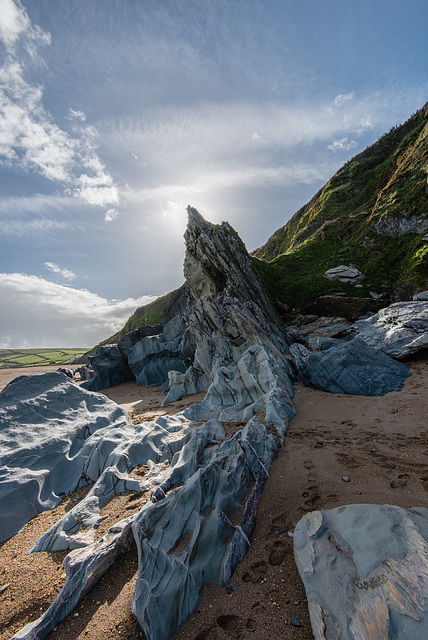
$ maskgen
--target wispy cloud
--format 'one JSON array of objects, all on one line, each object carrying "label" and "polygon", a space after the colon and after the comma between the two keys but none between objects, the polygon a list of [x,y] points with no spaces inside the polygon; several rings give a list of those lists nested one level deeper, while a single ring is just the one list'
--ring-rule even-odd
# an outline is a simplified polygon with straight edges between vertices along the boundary
[{"label": "wispy cloud", "polygon": [[335,151],[348,151],[353,148],[357,147],[357,142],[354,140],[349,140],[347,136],[338,140],[334,140],[329,146],[328,144],[328,149]]},{"label": "wispy cloud", "polygon": [[[47,347],[60,345],[65,347],[92,346],[119,330],[136,308],[153,300],[154,296],[145,296],[118,301],[110,301],[88,291],[53,283],[43,278],[18,273],[4,274],[0,275],[0,298],[9,301],[7,305],[0,305],[0,347]],[[23,340],[23,336],[31,337]]]},{"label": "wispy cloud", "polygon": [[95,129],[85,124],[86,116],[82,111],[70,109],[69,117],[73,124],[71,134],[58,126],[43,105],[43,87],[27,80],[27,71],[40,61],[39,51],[50,42],[50,37],[39,28],[32,25],[24,8],[11,0],[2,0],[2,10],[0,14],[0,37],[6,49],[5,61],[0,70],[0,163],[40,174],[47,180],[64,185],[67,194],[71,194],[90,204],[101,206],[119,203],[119,193],[112,177],[97,154],[97,133]]},{"label": "wispy cloud", "polygon": [[340,94],[336,96],[334,100],[334,104],[337,106],[341,106],[345,103],[350,101],[354,99],[354,93],[353,91],[346,94]]},{"label": "wispy cloud", "polygon": [[57,264],[50,262],[45,262],[44,264],[47,269],[55,274],[59,275],[63,278],[67,280],[72,280],[76,278],[76,276],[74,272],[65,268],[60,268]]}]

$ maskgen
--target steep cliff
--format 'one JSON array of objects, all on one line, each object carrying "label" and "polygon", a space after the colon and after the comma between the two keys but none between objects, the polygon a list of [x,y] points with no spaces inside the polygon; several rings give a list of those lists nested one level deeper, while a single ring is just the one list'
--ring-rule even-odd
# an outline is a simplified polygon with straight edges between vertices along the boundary
[{"label": "steep cliff", "polygon": [[[355,297],[383,297],[386,301],[408,299],[415,292],[427,289],[428,280],[428,103],[406,122],[383,136],[374,144],[345,164],[309,202],[297,212],[285,226],[277,230],[264,245],[254,252],[255,266],[271,299],[296,307],[303,308],[318,296],[339,292]],[[361,280],[344,282],[323,277],[326,271],[343,265],[357,268],[362,275]]]}]

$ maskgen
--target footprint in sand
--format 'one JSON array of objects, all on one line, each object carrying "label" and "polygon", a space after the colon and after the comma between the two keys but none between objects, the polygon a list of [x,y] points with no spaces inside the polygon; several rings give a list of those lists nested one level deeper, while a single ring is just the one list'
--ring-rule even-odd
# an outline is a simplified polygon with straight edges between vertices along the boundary
[{"label": "footprint in sand", "polygon": [[393,488],[403,488],[407,486],[409,478],[410,478],[409,474],[399,474],[396,480],[395,480],[390,483],[390,487]]}]

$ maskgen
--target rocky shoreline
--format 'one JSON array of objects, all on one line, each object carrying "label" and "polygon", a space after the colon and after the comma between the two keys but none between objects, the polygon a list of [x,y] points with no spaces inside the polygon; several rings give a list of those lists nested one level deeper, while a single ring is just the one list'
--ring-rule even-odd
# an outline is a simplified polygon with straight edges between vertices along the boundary
[{"label": "rocky shoreline", "polygon": [[[400,392],[411,374],[407,365],[390,358],[420,354],[428,345],[428,303],[424,300],[397,304],[353,325],[352,331],[320,334],[317,326],[305,339],[317,338],[319,351],[313,354],[287,334],[253,274],[250,259],[239,237],[229,224],[210,225],[190,206],[184,272],[187,281],[163,324],[134,331],[112,347],[103,347],[91,361],[97,375],[79,387],[60,374],[46,374],[37,379],[21,378],[11,383],[1,394],[4,444],[7,452],[3,459],[3,511],[6,515],[2,532],[4,541],[19,530],[31,516],[22,507],[29,504],[39,512],[58,505],[60,496],[90,484],[92,489],[40,538],[32,550],[50,554],[72,550],[64,561],[67,577],[55,600],[39,619],[9,638],[42,638],[73,610],[117,558],[137,544],[139,560],[131,609],[148,640],[165,640],[173,636],[198,607],[199,595],[205,584],[216,581],[222,590],[232,589],[229,580],[239,574],[251,542],[262,491],[295,412],[293,396],[298,378],[325,393],[382,397]],[[203,394],[199,400],[178,413],[135,424],[124,411],[95,392],[132,380],[140,384],[161,384],[167,392],[162,405],[180,401],[190,394]],[[102,509],[115,494],[134,493],[136,506],[98,539],[95,535],[103,520]],[[201,631],[197,638],[217,637],[218,627],[229,634],[233,625],[238,636],[254,632],[249,616],[245,624],[228,618]],[[271,535],[293,537],[294,520],[277,527]],[[317,628],[312,606],[311,619],[315,637],[322,638],[322,613]],[[328,505],[319,503],[314,494],[307,504],[309,512]],[[282,553],[285,542],[279,537],[271,547]],[[299,618],[290,611],[288,621],[297,630]],[[23,433],[16,434],[16,423],[27,425]],[[339,481],[345,485],[351,477],[344,473]],[[356,346],[347,362],[343,355]],[[58,426],[64,432],[64,440],[58,439]],[[263,569],[255,580],[263,584]],[[134,471],[146,467],[140,478]],[[55,433],[51,447],[47,441]],[[40,455],[48,462],[40,464]]]}]

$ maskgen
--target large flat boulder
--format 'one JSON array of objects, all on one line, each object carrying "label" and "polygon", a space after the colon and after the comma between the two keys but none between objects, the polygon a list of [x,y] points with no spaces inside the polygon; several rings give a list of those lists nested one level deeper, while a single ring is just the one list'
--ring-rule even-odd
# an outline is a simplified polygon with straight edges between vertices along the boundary
[{"label": "large flat boulder", "polygon": [[364,504],[353,504],[325,511],[313,511],[300,520],[294,531],[294,550],[297,566],[305,587],[313,633],[316,640],[425,640],[428,636],[428,509],[420,507],[406,510],[396,506]]},{"label": "large flat boulder", "polygon": [[344,393],[355,395],[377,396],[401,389],[405,380],[410,374],[410,370],[405,364],[398,362],[381,352],[366,344],[363,340],[356,338],[348,342],[332,346],[325,351],[314,353],[309,352],[303,345],[295,344],[290,347],[298,374],[305,384],[332,393]]}]

